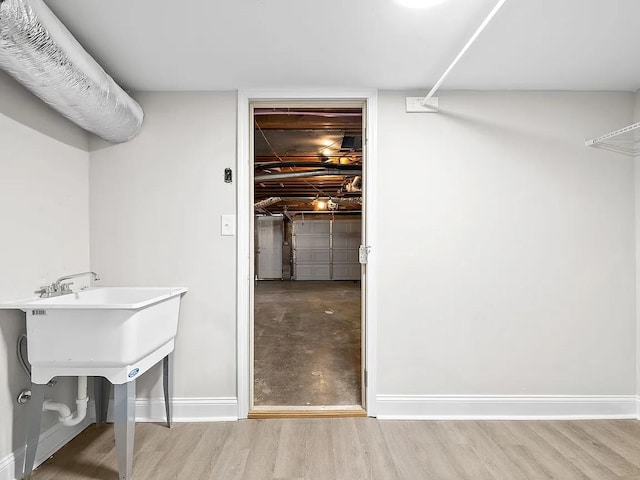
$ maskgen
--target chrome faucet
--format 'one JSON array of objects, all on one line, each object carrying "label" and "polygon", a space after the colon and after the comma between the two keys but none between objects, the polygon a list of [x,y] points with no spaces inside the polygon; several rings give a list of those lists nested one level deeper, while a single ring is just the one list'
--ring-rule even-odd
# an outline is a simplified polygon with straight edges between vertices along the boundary
[{"label": "chrome faucet", "polygon": [[95,272],[89,271],[87,272],[83,272],[64,276],[57,279],[54,283],[56,285],[60,286],[62,282],[68,280],[86,275],[88,275],[92,276],[94,281],[96,281],[100,280],[100,277]]},{"label": "chrome faucet", "polygon": [[46,298],[68,294],[73,293],[70,287],[73,283],[73,282],[62,283],[68,280],[86,275],[92,276],[94,281],[101,280],[95,272],[89,271],[64,276],[59,278],[50,285],[44,286],[34,292],[40,295],[41,298]]}]

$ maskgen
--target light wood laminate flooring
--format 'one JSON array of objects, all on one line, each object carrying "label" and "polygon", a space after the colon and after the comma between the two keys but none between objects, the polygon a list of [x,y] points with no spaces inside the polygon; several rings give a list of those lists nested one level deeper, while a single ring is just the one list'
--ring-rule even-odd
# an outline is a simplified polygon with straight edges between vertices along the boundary
[{"label": "light wood laminate flooring", "polygon": [[[640,480],[640,422],[629,420],[597,421],[384,421],[368,418],[304,419],[248,420],[233,422],[177,424],[171,429],[155,424],[137,424],[133,480],[215,479],[270,480],[301,479],[318,480],[393,479],[476,480],[561,479]],[[118,478],[112,425],[99,428],[91,426],[36,471],[34,480],[72,480],[89,479],[114,480]]]}]

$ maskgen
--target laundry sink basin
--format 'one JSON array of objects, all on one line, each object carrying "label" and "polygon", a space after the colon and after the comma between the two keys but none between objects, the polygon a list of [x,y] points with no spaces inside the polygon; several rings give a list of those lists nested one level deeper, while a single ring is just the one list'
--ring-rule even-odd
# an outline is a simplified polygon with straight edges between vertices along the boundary
[{"label": "laundry sink basin", "polygon": [[28,358],[32,366],[32,381],[42,385],[56,376],[101,376],[116,384],[126,383],[143,373],[173,350],[177,329],[181,295],[187,292],[186,288],[103,287],[86,289],[75,293],[48,298],[38,298],[2,304],[0,308],[22,309],[27,315]]}]

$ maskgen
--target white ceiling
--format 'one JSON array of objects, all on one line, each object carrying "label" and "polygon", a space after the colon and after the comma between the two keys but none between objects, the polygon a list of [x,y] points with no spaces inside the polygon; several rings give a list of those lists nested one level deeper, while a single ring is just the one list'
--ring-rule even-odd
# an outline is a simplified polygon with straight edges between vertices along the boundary
[{"label": "white ceiling", "polygon": [[[138,90],[221,90],[243,88],[301,87],[335,87],[428,90],[498,0],[454,0],[426,10],[404,9],[390,0],[106,0],[44,0],[83,45],[123,87]],[[509,0],[443,85],[443,89],[501,89],[632,90],[640,89],[640,0]]]}]

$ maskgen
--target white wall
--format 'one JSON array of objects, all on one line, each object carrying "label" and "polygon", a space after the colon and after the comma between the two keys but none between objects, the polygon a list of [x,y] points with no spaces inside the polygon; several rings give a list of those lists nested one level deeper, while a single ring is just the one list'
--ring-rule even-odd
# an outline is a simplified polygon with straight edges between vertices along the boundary
[{"label": "white wall", "polygon": [[[610,93],[440,93],[441,112],[435,116],[404,113],[404,92],[381,92],[379,99],[379,261],[379,393],[385,395],[512,395],[624,395],[636,393],[635,251],[633,160],[609,152],[585,148],[582,140],[633,122],[633,106],[640,116],[640,94]],[[0,216],[5,226],[0,241],[0,301],[31,295],[34,288],[63,274],[89,269],[89,229],[92,268],[101,274],[104,285],[183,285],[191,289],[184,299],[175,359],[175,397],[210,406],[236,396],[236,238],[220,236],[220,214],[235,213],[235,185],[223,183],[224,167],[235,167],[236,94],[225,93],[141,93],[135,96],[147,113],[142,133],[132,141],[119,146],[93,141],[89,173],[81,133],[48,127],[47,116],[23,98],[39,121],[29,123],[47,136],[6,116],[0,116]],[[24,327],[24,315],[17,312],[0,313],[0,355],[6,368],[0,370],[0,418],[14,418],[0,428],[0,461],[22,442],[24,413],[13,400],[27,383],[15,359],[15,340]],[[161,397],[157,368],[139,379],[140,397]],[[68,382],[51,394],[70,398]]]},{"label": "white wall", "polygon": [[[440,95],[441,112],[435,116],[404,113],[404,92],[381,92],[379,116],[379,261],[379,393],[383,395],[635,395],[635,256],[633,163],[629,158],[585,147],[583,140],[632,121],[633,97],[627,93],[575,93],[445,92]],[[235,329],[235,238],[220,236],[220,214],[235,212],[234,186],[222,183],[223,168],[235,165],[235,93],[141,93],[136,96],[147,112],[142,134],[128,144],[113,146],[95,142],[91,154],[91,264],[107,284],[144,285],[185,285],[191,289],[185,299],[177,346],[175,398],[183,400],[213,401],[236,396]],[[140,379],[139,397],[160,397],[158,369]]]},{"label": "white wall", "polygon": [[441,92],[439,114],[406,114],[404,108],[405,92],[381,92],[379,99],[379,286],[379,393],[390,395],[635,395],[635,273],[633,161],[627,157],[585,147],[583,141],[631,122],[633,97],[627,93],[593,93]]},{"label": "white wall", "polygon": [[[220,236],[220,214],[235,214],[235,184],[223,183],[224,167],[235,167],[236,149],[236,92],[219,93],[141,93],[135,96],[145,111],[145,121],[141,133],[127,144],[113,145],[97,142],[92,145],[90,175],[91,207],[91,267],[102,276],[104,285],[161,286],[186,286],[190,290],[183,299],[175,355],[175,377],[174,398],[179,399],[201,399],[207,412],[215,411],[214,403],[236,396],[236,321],[235,312],[236,238]],[[161,398],[159,369],[146,373],[138,382],[138,397]]]},{"label": "white wall", "polygon": [[[64,274],[88,270],[89,264],[89,175],[88,152],[64,143],[0,114],[0,220],[0,302],[34,296],[34,290]],[[25,425],[25,408],[15,404],[20,391],[29,386],[29,380],[19,366],[16,355],[16,342],[19,334],[25,331],[25,313],[13,310],[0,310],[0,467],[13,451],[17,451],[24,445]],[[71,400],[73,391],[68,380],[61,379],[57,387],[47,391],[47,397],[65,401]],[[43,419],[43,431],[56,422],[56,415],[48,412]],[[43,111],[46,107],[24,101],[23,108],[33,112]],[[81,138],[81,133],[74,131],[68,137]],[[5,91],[0,84],[0,97],[5,98]],[[0,477],[6,473],[0,468]]]},{"label": "white wall", "polygon": [[50,137],[68,145],[76,147],[86,151],[88,150],[90,134],[80,128],[51,108],[6,73],[0,70],[0,112],[19,123],[30,127]]},{"label": "white wall", "polygon": [[[584,147],[583,139],[605,132],[632,119],[631,94],[603,93],[442,93],[442,112],[436,115],[411,115],[404,113],[404,91],[380,93],[380,172],[378,221],[381,227],[378,249],[380,261],[379,305],[380,333],[378,377],[380,394],[619,395],[635,394],[635,359],[633,163],[627,158]],[[117,146],[96,145],[91,157],[91,223],[92,267],[101,273],[107,284],[154,285],[162,284],[185,285],[191,289],[185,300],[176,354],[176,398],[206,398],[235,397],[235,311],[234,306],[235,240],[219,236],[219,214],[235,212],[234,187],[222,183],[222,170],[235,162],[235,95],[228,93],[200,94],[145,93],[137,95],[147,114],[143,133],[131,143]],[[157,370],[140,381],[139,396],[159,397]]]},{"label": "white wall", "polygon": [[[435,116],[404,113],[404,92],[381,92],[379,116],[379,262],[379,393],[385,395],[543,395],[635,395],[635,252],[633,163],[629,158],[584,147],[583,140],[632,121],[634,97],[626,93],[441,93],[441,112]],[[147,113],[142,133],[133,141],[117,146],[94,140],[90,157],[90,198],[91,268],[101,273],[104,285],[187,285],[176,349],[174,397],[204,406],[224,402],[236,395],[235,237],[220,237],[220,214],[235,213],[235,186],[223,183],[223,168],[235,166],[236,95],[229,93],[141,93],[136,96]],[[61,274],[88,269],[86,154],[2,116],[3,155],[0,159],[2,217],[15,235],[2,235],[2,300],[29,295],[34,287]],[[14,359],[15,339],[25,323],[22,314],[4,312],[0,326],[3,337],[0,351],[9,364],[0,404],[1,412],[14,415],[15,428],[2,428],[0,457],[14,448],[22,433],[20,412],[13,399],[26,384]],[[140,398],[161,397],[157,368],[139,380]]]}]

